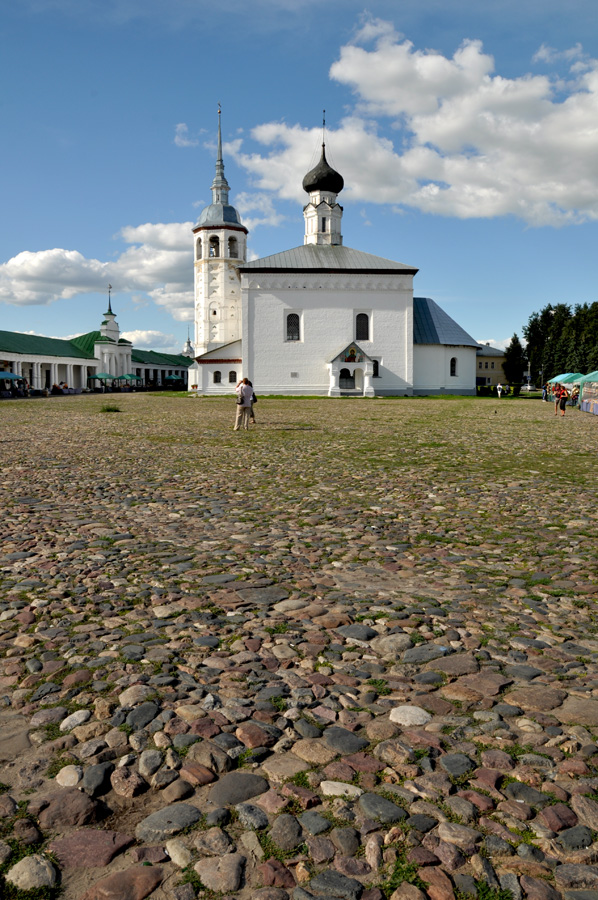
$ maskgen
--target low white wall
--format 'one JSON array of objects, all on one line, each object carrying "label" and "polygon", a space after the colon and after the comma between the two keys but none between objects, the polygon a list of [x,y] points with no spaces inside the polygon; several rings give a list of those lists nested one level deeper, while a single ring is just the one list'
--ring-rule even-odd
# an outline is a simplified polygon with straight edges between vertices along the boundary
[{"label": "low white wall", "polygon": [[[475,394],[476,390],[476,349],[472,347],[415,344],[413,357],[414,387],[414,394],[438,393]],[[453,357],[457,360],[457,373],[454,377],[450,375],[450,362]]]}]

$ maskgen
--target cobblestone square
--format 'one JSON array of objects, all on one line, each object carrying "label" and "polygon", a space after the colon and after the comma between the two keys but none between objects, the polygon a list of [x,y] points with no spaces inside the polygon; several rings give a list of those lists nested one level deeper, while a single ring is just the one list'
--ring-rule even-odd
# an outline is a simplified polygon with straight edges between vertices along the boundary
[{"label": "cobblestone square", "polygon": [[260,900],[349,897],[358,900],[445,900],[486,890],[509,890],[514,900],[598,899],[598,712],[596,419],[575,410],[556,418],[551,404],[532,399],[429,399],[348,400],[260,398],[250,432],[233,432],[234,400],[118,394],[1,403],[0,408],[2,539],[0,546],[0,782],[0,890],[42,888],[67,900],[190,900],[198,892]]}]

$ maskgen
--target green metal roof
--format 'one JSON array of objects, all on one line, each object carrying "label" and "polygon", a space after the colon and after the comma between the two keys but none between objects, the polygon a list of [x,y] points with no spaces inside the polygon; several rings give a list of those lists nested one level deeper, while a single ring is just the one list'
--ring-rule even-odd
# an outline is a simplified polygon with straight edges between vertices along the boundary
[{"label": "green metal roof", "polygon": [[149,350],[147,351],[134,349],[132,352],[132,362],[144,365],[152,365],[167,366],[179,368],[187,368],[194,363],[194,360],[179,354],[167,354]]},{"label": "green metal roof", "polygon": [[93,357],[94,355],[94,344],[101,336],[101,331],[92,331],[72,339],[71,343],[75,344],[78,347],[88,356]]},{"label": "green metal roof", "polygon": [[35,355],[89,359],[94,359],[93,344],[89,350],[87,346],[82,346],[76,342],[88,336],[82,336],[73,340],[65,340],[15,332],[0,331],[0,351],[33,356]]}]

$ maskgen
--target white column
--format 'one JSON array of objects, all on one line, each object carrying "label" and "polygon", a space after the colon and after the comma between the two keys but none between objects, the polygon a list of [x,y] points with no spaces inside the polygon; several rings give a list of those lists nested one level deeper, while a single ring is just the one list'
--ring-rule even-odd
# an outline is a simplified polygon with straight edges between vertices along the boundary
[{"label": "white column", "polygon": [[37,362],[33,362],[33,380],[32,387],[35,389],[42,389],[41,378],[41,363]]},{"label": "white column", "polygon": [[66,364],[66,382],[68,387],[70,388],[74,387],[73,379],[74,369],[73,364]]},{"label": "white column", "polygon": [[20,360],[14,360],[12,363],[12,369],[14,374],[21,376],[22,374],[22,361]]},{"label": "white column", "polygon": [[328,395],[331,396],[340,396],[339,379],[339,367],[335,364],[331,364],[330,369],[330,383]]},{"label": "white column", "polygon": [[371,379],[373,374],[373,367],[371,363],[366,362],[364,368],[364,385],[363,396],[375,396],[375,393],[371,383]]},{"label": "white column", "polygon": [[57,376],[58,369],[58,365],[52,362],[50,365],[50,383],[51,381],[50,387],[58,383],[58,374]]}]

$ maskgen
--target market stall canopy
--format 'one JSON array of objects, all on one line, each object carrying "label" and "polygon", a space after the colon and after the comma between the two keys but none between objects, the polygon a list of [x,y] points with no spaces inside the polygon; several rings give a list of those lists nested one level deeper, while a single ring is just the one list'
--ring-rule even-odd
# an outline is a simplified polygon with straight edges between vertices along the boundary
[{"label": "market stall canopy", "polygon": [[0,371],[0,379],[11,380],[22,380],[23,376],[14,374],[14,373],[7,371]]},{"label": "market stall canopy", "polygon": [[585,377],[582,373],[576,372],[578,373],[571,373],[567,376],[563,376],[560,383],[570,384],[579,383]]},{"label": "market stall canopy", "polygon": [[108,379],[115,380],[115,376],[112,375],[108,373],[99,373],[88,377],[92,379]]},{"label": "market stall canopy", "polygon": [[575,373],[564,373],[560,375],[556,376],[548,381],[548,384],[563,383],[571,375]]},{"label": "market stall canopy", "polygon": [[580,383],[593,382],[598,382],[598,370],[597,370],[583,376],[580,380]]}]

